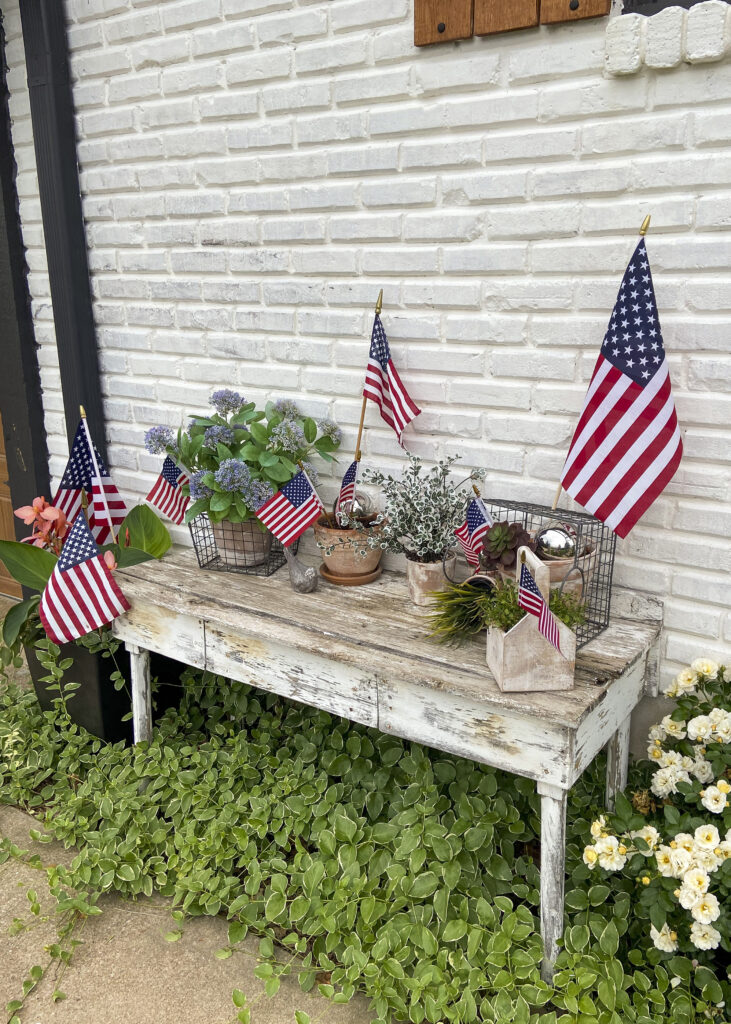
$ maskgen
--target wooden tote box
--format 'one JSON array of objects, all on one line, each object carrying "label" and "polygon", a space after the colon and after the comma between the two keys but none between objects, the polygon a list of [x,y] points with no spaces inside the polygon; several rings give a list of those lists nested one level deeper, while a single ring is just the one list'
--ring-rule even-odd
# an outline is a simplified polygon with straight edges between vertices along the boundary
[{"label": "wooden tote box", "polygon": [[[565,690],[573,688],[576,651],[576,634],[558,619],[560,654],[538,631],[538,617],[527,613],[508,633],[494,627],[487,629],[487,663],[500,689],[507,692]],[[545,601],[549,601],[550,587],[550,569],[526,547],[521,547],[518,552],[516,571],[516,585],[519,581],[521,564],[525,560]]]}]

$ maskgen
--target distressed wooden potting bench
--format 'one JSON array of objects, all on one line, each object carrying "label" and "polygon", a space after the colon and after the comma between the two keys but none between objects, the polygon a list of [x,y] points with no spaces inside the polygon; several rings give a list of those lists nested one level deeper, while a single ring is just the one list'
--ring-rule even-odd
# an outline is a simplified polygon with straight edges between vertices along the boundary
[{"label": "distressed wooden potting bench", "polygon": [[545,952],[543,974],[550,979],[563,926],[567,792],[603,746],[608,748],[607,802],[626,784],[630,717],[645,691],[647,677],[653,677],[651,653],[659,632],[659,623],[635,618],[614,619],[607,630],[578,653],[575,689],[562,692],[501,693],[487,669],[484,638],[458,648],[440,647],[428,641],[423,612],[410,605],[403,576],[386,572],[374,585],[345,589],[322,582],[314,595],[293,593],[285,569],[268,578],[199,570],[192,551],[176,551],[162,560],[116,571],[117,579],[132,608],[114,623],[114,631],[131,653],[134,738],[139,743],[151,735],[149,651],[154,651],[392,734],[535,780],[541,799],[541,926]]}]

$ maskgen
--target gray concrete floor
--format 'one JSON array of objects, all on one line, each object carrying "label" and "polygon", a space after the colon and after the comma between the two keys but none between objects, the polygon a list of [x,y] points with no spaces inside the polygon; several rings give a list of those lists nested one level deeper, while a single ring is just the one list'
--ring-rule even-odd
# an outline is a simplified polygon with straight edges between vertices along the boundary
[{"label": "gray concrete floor", "polygon": [[[131,902],[111,895],[102,902],[103,914],[89,918],[76,937],[83,940],[59,983],[51,970],[29,997],[20,1015],[24,1024],[229,1024],[237,1018],[230,992],[237,987],[245,993],[252,1011],[252,1024],[294,1024],[295,1009],[304,1009],[316,1024],[369,1024],[372,1016],[363,997],[347,1005],[335,1005],[319,995],[304,995],[294,977],[283,978],[279,993],[271,999],[264,994],[264,983],[255,977],[257,939],[246,940],[243,952],[221,961],[214,954],[227,944],[227,924],[223,918],[197,918],[184,924],[182,939],[172,944],[163,935],[176,927],[170,916],[170,902],[158,897]],[[13,859],[0,866],[0,1006],[19,996],[23,980],[33,965],[48,963],[44,946],[55,941],[54,902],[48,891],[44,872]],[[7,836],[23,849],[38,854],[45,866],[69,861],[76,851],[64,849],[60,843],[40,844],[29,839],[29,829],[38,826],[34,819],[18,809],[0,805],[0,835]],[[42,905],[39,918],[31,916],[26,891],[34,888]],[[10,937],[9,930],[15,917],[31,922],[32,927]],[[50,996],[57,984],[68,998],[54,1004]]]}]

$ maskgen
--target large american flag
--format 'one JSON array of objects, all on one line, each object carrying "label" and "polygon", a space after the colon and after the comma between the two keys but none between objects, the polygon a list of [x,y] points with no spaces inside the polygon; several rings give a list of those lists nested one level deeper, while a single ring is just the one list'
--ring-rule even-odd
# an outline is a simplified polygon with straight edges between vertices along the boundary
[{"label": "large american flag", "polygon": [[59,644],[69,642],[112,621],[130,607],[99,552],[85,518],[82,513],[77,518],[64,544],[61,555],[48,581],[41,598],[39,612],[43,626],[50,639]]},{"label": "large american flag", "polygon": [[538,630],[561,654],[557,621],[550,610],[539,589],[533,576],[525,564],[522,564],[519,585],[518,604],[525,610],[538,618]]},{"label": "large american flag", "polygon": [[52,505],[63,510],[69,522],[74,523],[82,506],[82,490],[86,491],[89,501],[88,516],[92,535],[99,544],[113,541],[112,524],[115,532],[124,520],[127,511],[124,503],[109,475],[107,468],[98,451],[90,440],[86,423],[82,418],[76,432],[67,464]]},{"label": "large american flag", "polygon": [[388,340],[379,315],[375,315],[363,394],[379,406],[381,417],[396,432],[400,445],[402,434],[405,428],[420,412],[403,385],[391,358]]},{"label": "large american flag", "polygon": [[352,462],[343,476],[340,490],[336,504],[336,512],[339,512],[345,504],[352,502],[354,498],[358,467],[358,460]]},{"label": "large american flag", "polygon": [[279,491],[264,503],[256,513],[258,518],[285,547],[289,546],[309,528],[324,511],[324,507],[305,472],[301,470]]},{"label": "large american flag", "polygon": [[624,538],[676,473],[681,459],[682,443],[675,410],[645,242],[641,239],[627,268],[593,374],[583,408],[562,472],[561,483],[565,491],[615,532]]},{"label": "large american flag", "polygon": [[466,558],[469,564],[475,567],[479,565],[479,555],[483,546],[483,539],[485,534],[494,521],[487,511],[481,499],[477,498],[471,500],[468,507],[465,523],[453,532],[463,549]]},{"label": "large american flag", "polygon": [[189,479],[186,473],[178,468],[170,456],[166,456],[159,477],[145,499],[177,525],[182,525],[189,502],[189,498],[182,492],[182,486],[188,483]]}]

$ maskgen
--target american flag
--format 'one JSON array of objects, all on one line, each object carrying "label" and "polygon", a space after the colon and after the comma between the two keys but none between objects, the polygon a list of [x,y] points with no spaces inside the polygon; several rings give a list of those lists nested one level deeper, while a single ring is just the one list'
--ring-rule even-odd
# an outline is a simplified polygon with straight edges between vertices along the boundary
[{"label": "american flag", "polygon": [[114,620],[130,607],[99,552],[85,517],[82,513],[77,518],[64,544],[62,552],[41,597],[39,612],[45,631],[51,640],[58,644],[69,642]]},{"label": "american flag", "polygon": [[264,503],[256,513],[258,518],[285,547],[289,546],[309,528],[324,511],[324,507],[305,472],[301,470],[279,491]]},{"label": "american flag", "polygon": [[115,532],[126,517],[126,508],[97,449],[90,440],[85,422],[83,418],[76,432],[67,464],[52,505],[63,510],[70,524],[76,521],[82,502],[82,490],[86,492],[89,499],[89,523],[92,534],[99,545],[113,540],[110,516]]},{"label": "american flag", "polygon": [[403,431],[410,421],[419,415],[420,411],[408,394],[402,383],[391,358],[388,340],[379,315],[375,315],[363,394],[379,406],[381,417],[396,433],[400,444]]},{"label": "american flag", "polygon": [[482,548],[482,541],[485,534],[494,521],[487,511],[481,499],[477,498],[470,501],[467,511],[466,520],[464,524],[454,531],[454,533],[463,549],[466,558],[469,564],[475,567],[479,565],[479,555]]},{"label": "american flag", "polygon": [[615,532],[624,538],[676,473],[682,454],[682,443],[674,404],[645,242],[641,239],[627,267],[560,480],[565,491]]},{"label": "american flag", "polygon": [[149,503],[165,515],[178,526],[183,523],[189,499],[182,491],[182,486],[188,483],[189,479],[186,473],[178,468],[170,456],[166,456],[159,476],[146,498]]},{"label": "american flag", "polygon": [[538,627],[539,631],[557,651],[561,653],[557,621],[540,592],[533,576],[524,563],[521,567],[518,601],[519,605],[531,614],[538,618]]},{"label": "american flag", "polygon": [[346,471],[343,477],[339,494],[336,504],[336,512],[340,510],[346,503],[353,501],[355,494],[355,490],[358,467],[358,460],[352,462]]}]

